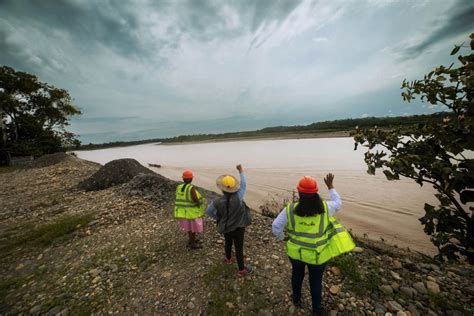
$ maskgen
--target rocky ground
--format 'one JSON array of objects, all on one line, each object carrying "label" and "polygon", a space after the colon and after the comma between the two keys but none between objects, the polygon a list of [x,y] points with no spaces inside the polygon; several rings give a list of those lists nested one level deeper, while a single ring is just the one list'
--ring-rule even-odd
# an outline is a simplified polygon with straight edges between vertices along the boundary
[{"label": "rocky ground", "polygon": [[[46,158],[33,168],[0,173],[0,314],[48,314],[52,315],[105,314],[210,314],[307,315],[310,311],[310,299],[307,281],[304,286],[304,309],[295,308],[291,303],[290,276],[291,271],[283,243],[276,240],[271,233],[271,218],[254,213],[253,225],[247,230],[245,250],[246,261],[254,267],[254,273],[245,279],[236,276],[236,266],[223,264],[223,238],[217,233],[213,222],[206,219],[201,250],[190,250],[186,244],[186,235],[180,231],[172,217],[171,211],[176,183],[161,176],[150,174],[139,174],[127,182],[97,191],[79,189],[78,184],[94,175],[94,184],[101,181],[100,175],[110,175],[110,171],[99,170],[102,166],[69,156],[54,157],[53,165]],[[356,250],[329,263],[325,273],[324,288],[324,301],[330,315],[474,315],[474,270],[469,266],[461,264],[440,264],[425,256],[371,241],[359,240]],[[201,190],[208,200],[216,197],[215,193]],[[129,162],[113,166],[117,171]]]}]

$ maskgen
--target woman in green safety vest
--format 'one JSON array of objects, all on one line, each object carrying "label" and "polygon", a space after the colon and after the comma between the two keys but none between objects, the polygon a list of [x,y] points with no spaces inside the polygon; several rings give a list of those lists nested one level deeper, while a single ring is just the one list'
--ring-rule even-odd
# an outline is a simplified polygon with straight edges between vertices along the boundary
[{"label": "woman in green safety vest", "polygon": [[197,249],[201,248],[200,242],[196,237],[196,233],[203,233],[203,219],[205,207],[204,199],[196,188],[191,183],[193,179],[193,173],[189,170],[185,170],[182,175],[183,182],[177,186],[176,193],[176,198],[174,210],[174,216],[178,221],[180,228],[184,231],[188,232],[188,246],[192,249]]},{"label": "woman in green safety vest", "polygon": [[322,287],[322,278],[326,262],[332,258],[353,249],[355,245],[350,235],[342,224],[338,222],[334,216],[341,205],[341,200],[333,185],[334,174],[328,173],[324,179],[329,191],[331,201],[324,201],[318,193],[318,186],[316,180],[310,176],[306,176],[301,179],[297,187],[299,195],[299,202],[290,203],[281,211],[272,224],[272,230],[279,240],[284,240],[284,230],[286,229],[288,235],[287,246],[287,254],[292,265],[292,280],[293,302],[297,307],[301,307],[301,290],[306,266],[308,266],[313,315],[325,315],[325,310],[321,303]]}]

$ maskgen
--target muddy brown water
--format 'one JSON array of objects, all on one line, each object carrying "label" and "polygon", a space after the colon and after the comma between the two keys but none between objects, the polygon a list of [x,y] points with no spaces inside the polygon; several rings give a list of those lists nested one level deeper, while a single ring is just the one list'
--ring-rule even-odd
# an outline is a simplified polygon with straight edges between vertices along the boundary
[{"label": "muddy brown water", "polygon": [[134,158],[148,168],[148,163],[159,164],[161,168],[150,168],[171,179],[179,180],[184,169],[191,169],[195,174],[194,184],[216,192],[215,179],[220,175],[226,173],[238,175],[235,165],[242,163],[247,176],[248,187],[245,199],[250,206],[256,209],[269,198],[289,196],[300,178],[305,175],[311,175],[317,179],[321,195],[325,198],[330,198],[322,177],[329,172],[335,174],[334,184],[343,201],[343,205],[337,215],[343,223],[357,235],[362,236],[366,234],[369,238],[379,240],[383,238],[386,242],[431,254],[435,253],[435,249],[423,231],[423,227],[418,220],[424,213],[424,203],[436,203],[434,189],[426,185],[422,187],[408,179],[389,181],[380,173],[374,176],[368,175],[366,166],[363,160],[364,149],[354,150],[353,138],[317,138],[313,139],[260,140],[168,145],[159,145],[153,144],[88,151],[77,151],[80,158],[104,164],[112,160],[122,158]]}]

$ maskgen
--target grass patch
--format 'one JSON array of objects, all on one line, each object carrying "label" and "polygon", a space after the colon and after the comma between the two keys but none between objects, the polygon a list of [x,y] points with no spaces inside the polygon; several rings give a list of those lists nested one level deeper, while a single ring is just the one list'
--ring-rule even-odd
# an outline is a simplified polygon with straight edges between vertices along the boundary
[{"label": "grass patch", "polygon": [[16,170],[22,169],[22,167],[18,166],[1,166],[0,169],[0,174],[12,172]]},{"label": "grass patch", "polygon": [[[270,304],[265,298],[265,294],[262,294],[262,290],[255,281],[248,277],[240,278],[236,275],[235,265],[227,265],[222,263],[218,263],[211,267],[204,278],[204,281],[208,288],[211,294],[209,300],[206,310],[209,315],[228,315],[251,314],[256,314],[263,309],[269,308]],[[241,309],[239,306],[241,303]]]},{"label": "grass patch", "polygon": [[18,277],[14,278],[4,279],[0,281],[0,302],[5,302],[5,299],[8,294],[9,291],[20,287],[24,283],[25,279],[24,277]]},{"label": "grass patch", "polygon": [[94,214],[88,213],[90,214],[74,215],[62,217],[52,222],[43,224],[36,226],[30,223],[17,226],[12,230],[6,232],[0,236],[0,240],[2,240],[2,244],[0,247],[0,253],[5,254],[3,255],[10,253],[15,247],[22,246],[47,246],[56,241],[65,240],[76,230],[86,225],[94,219]]},{"label": "grass patch", "polygon": [[363,272],[360,268],[359,270],[357,259],[353,256],[347,255],[343,255],[335,258],[332,262],[332,264],[340,268],[343,278],[348,281],[348,287],[356,293],[360,295],[369,291],[377,291],[381,283],[381,277],[379,273],[379,267],[375,264],[371,263],[366,265]]}]

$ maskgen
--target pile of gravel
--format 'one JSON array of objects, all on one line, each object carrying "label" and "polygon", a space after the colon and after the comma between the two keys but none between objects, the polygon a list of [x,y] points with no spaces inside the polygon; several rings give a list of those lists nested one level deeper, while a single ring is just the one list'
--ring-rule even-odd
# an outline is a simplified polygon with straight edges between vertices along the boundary
[{"label": "pile of gravel", "polygon": [[36,159],[29,164],[29,167],[34,168],[42,168],[46,167],[60,163],[64,161],[73,160],[76,158],[72,156],[63,152],[58,152],[56,153],[44,155]]},{"label": "pile of gravel", "polygon": [[[175,201],[176,187],[181,182],[177,182],[157,174],[139,174],[133,178],[130,182],[124,184],[119,188],[119,192],[129,196],[137,196],[152,201],[154,204],[162,206]],[[207,201],[208,203],[213,200],[219,197],[217,193],[200,188],[197,188]]]},{"label": "pile of gravel", "polygon": [[179,183],[157,174],[139,174],[130,181],[122,185],[119,189],[120,192],[129,196],[139,196],[160,205],[174,200],[177,184]]},{"label": "pile of gravel", "polygon": [[119,159],[108,162],[89,178],[79,183],[79,188],[88,191],[97,191],[128,182],[137,175],[142,173],[145,174],[156,174],[152,171],[144,166],[134,159]]}]

